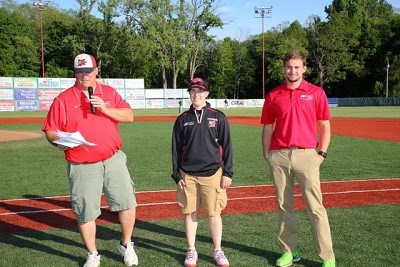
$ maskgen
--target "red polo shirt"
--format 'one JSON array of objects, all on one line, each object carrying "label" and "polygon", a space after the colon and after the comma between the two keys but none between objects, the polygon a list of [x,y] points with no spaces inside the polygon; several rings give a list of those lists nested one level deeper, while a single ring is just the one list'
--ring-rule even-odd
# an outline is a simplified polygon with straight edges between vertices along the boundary
[{"label": "red polo shirt", "polygon": [[303,80],[299,87],[293,90],[287,87],[285,83],[269,92],[266,96],[262,112],[261,120],[261,124],[271,124],[275,123],[274,129],[271,140],[270,150],[274,150],[291,147],[314,148],[318,147],[318,140],[316,134],[316,122],[319,120],[330,120],[330,114],[327,97],[323,89],[304,80]]},{"label": "red polo shirt", "polygon": [[[65,159],[70,162],[81,163],[92,163],[101,161],[110,158],[114,153],[120,149],[122,142],[119,135],[118,122],[105,115],[99,110],[93,115],[90,110],[90,103],[85,95],[76,84],[74,86],[59,94],[54,100],[42,129],[44,131],[50,130],[54,131],[58,130],[66,132],[72,132],[79,131],[87,141],[97,144],[96,146],[87,146],[87,145],[71,148],[65,151]],[[117,93],[115,89],[107,85],[101,84],[97,84],[94,94],[102,98],[108,106],[115,108],[131,108],[129,104]]]}]

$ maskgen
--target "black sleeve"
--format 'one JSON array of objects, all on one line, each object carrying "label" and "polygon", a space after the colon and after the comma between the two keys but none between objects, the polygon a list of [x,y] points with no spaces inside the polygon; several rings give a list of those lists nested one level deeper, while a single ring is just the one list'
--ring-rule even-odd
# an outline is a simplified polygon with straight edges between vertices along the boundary
[{"label": "black sleeve", "polygon": [[223,148],[222,154],[223,164],[223,175],[232,178],[233,174],[233,158],[232,147],[230,131],[230,127],[227,118],[222,114],[220,121],[219,119],[220,125],[218,133],[219,137],[218,138],[220,146]]},{"label": "black sleeve", "polygon": [[180,166],[179,162],[181,158],[182,149],[181,130],[182,132],[180,125],[179,118],[179,116],[174,125],[172,136],[172,172],[171,176],[175,181],[177,183],[182,179],[180,173]]}]

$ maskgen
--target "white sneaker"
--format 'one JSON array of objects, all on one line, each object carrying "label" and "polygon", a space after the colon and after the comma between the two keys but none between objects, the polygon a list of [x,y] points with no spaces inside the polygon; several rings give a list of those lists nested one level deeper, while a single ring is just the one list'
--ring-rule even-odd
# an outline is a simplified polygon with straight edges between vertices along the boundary
[{"label": "white sneaker", "polygon": [[100,256],[97,251],[93,252],[88,252],[87,256],[87,260],[83,267],[96,267],[100,266]]},{"label": "white sneaker", "polygon": [[138,264],[138,258],[136,253],[135,252],[134,247],[134,243],[132,242],[128,242],[127,245],[127,247],[124,246],[119,243],[118,248],[118,249],[120,253],[124,258],[124,261],[127,266],[139,265]]},{"label": "white sneaker", "polygon": [[215,250],[213,254],[214,259],[216,262],[218,267],[229,267],[229,262],[224,253],[222,250]]},{"label": "white sneaker", "polygon": [[196,267],[197,265],[198,255],[196,250],[194,249],[189,249],[188,248],[187,253],[184,263],[185,267]]}]

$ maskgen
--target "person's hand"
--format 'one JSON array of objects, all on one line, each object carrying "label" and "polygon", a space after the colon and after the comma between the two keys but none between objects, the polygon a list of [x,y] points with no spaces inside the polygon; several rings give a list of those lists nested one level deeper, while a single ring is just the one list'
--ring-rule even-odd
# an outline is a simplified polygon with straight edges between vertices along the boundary
[{"label": "person's hand", "polygon": [[319,155],[318,154],[319,161],[320,159],[320,164],[322,164],[325,159],[323,156]]},{"label": "person's hand", "polygon": [[223,189],[226,189],[230,187],[232,182],[232,179],[230,177],[226,176],[222,176],[221,179],[220,187]]},{"label": "person's hand", "polygon": [[90,100],[90,103],[95,107],[99,109],[101,110],[99,111],[103,111],[106,107],[104,100],[98,96],[95,95],[94,94]]}]

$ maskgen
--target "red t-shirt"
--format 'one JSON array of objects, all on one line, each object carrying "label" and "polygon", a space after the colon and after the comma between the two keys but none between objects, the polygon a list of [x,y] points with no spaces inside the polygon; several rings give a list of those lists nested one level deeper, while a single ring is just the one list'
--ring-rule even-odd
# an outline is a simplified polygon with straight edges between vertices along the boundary
[{"label": "red t-shirt", "polygon": [[269,92],[266,96],[262,112],[261,120],[261,124],[271,124],[275,123],[269,150],[273,150],[297,146],[304,148],[316,148],[318,144],[316,133],[316,122],[319,120],[330,120],[330,114],[328,101],[325,93],[323,89],[304,80],[303,80],[299,87],[293,90],[287,87],[285,83]]},{"label": "red t-shirt", "polygon": [[[86,140],[96,144],[96,146],[90,146],[86,145],[68,149],[65,152],[65,159],[70,162],[81,163],[92,163],[101,161],[110,158],[113,154],[120,149],[122,142],[119,135],[118,122],[105,115],[99,110],[93,115],[90,110],[90,104],[88,99],[78,86],[74,86],[61,93],[55,98],[49,111],[45,122],[42,129],[44,131],[50,130],[54,131],[58,130],[66,132],[74,132],[79,131]],[[131,108],[129,104],[117,93],[115,89],[107,85],[101,84],[97,84],[94,94],[100,97],[104,100],[106,105],[115,108]]]}]

